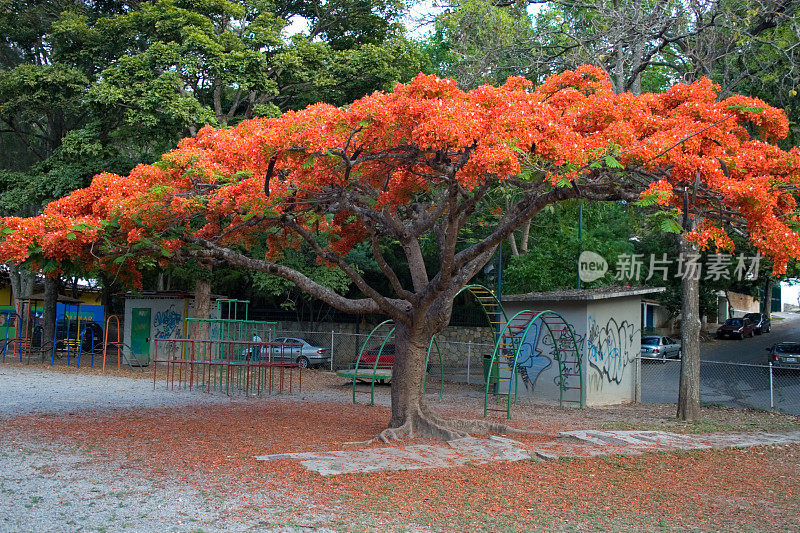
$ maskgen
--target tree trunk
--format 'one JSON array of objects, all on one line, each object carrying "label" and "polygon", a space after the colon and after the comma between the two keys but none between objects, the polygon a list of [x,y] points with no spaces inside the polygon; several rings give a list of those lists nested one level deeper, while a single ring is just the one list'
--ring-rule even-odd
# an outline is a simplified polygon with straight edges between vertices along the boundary
[{"label": "tree trunk", "polygon": [[[195,285],[193,315],[194,318],[206,319],[210,318],[210,304],[211,282],[210,278],[198,277]],[[199,324],[195,322],[190,329],[190,338],[199,339],[206,338],[206,331],[205,324]]]},{"label": "tree trunk", "polygon": [[44,358],[47,351],[52,349],[52,344],[56,328],[57,314],[57,303],[59,282],[58,278],[45,277],[44,284],[43,324],[42,343],[42,358]]},{"label": "tree trunk", "polygon": [[[678,402],[677,417],[686,421],[700,420],[700,345],[699,338],[701,326],[699,307],[699,278],[683,275],[681,283],[682,296],[681,343],[682,354]],[[680,251],[684,254],[693,254],[697,253],[696,247],[682,236],[680,244]]]},{"label": "tree trunk", "polygon": [[402,324],[397,324],[395,332],[395,361],[392,371],[392,386],[391,390],[392,408],[392,417],[389,424],[389,428],[398,428],[409,422],[413,423],[413,417],[424,409],[424,397],[423,388],[425,357],[430,336],[425,334],[421,327],[409,328]]},{"label": "tree trunk", "polygon": [[471,433],[527,433],[498,423],[482,420],[447,419],[430,412],[426,404],[423,389],[426,353],[432,334],[423,327],[398,323],[395,327],[395,361],[393,366],[391,395],[392,413],[388,428],[376,437],[386,442],[398,439],[403,436],[422,437],[450,440],[467,436]]},{"label": "tree trunk", "polygon": [[23,297],[29,296],[33,293],[35,278],[35,274],[32,272],[25,269],[20,269],[19,265],[13,263],[10,267],[10,279],[12,291],[13,305],[17,308],[17,301]]},{"label": "tree trunk", "polygon": [[768,276],[765,282],[763,304],[761,311],[764,315],[771,316],[772,299],[773,285],[773,280],[772,276]]}]

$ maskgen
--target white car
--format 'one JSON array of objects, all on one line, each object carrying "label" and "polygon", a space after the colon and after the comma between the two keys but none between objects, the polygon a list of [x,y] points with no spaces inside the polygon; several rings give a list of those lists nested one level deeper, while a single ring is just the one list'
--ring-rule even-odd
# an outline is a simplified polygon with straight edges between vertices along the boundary
[{"label": "white car", "polygon": [[669,358],[673,358],[680,359],[682,354],[681,350],[681,346],[679,342],[669,337],[663,336],[643,336],[641,340],[641,357],[651,359],[658,359],[665,361]]},{"label": "white car", "polygon": [[297,362],[303,368],[315,367],[330,364],[331,356],[329,349],[313,346],[302,338],[292,337],[277,337],[271,341],[271,344],[280,344],[287,345],[279,347],[275,346],[271,348],[273,361],[279,361],[284,360]]}]

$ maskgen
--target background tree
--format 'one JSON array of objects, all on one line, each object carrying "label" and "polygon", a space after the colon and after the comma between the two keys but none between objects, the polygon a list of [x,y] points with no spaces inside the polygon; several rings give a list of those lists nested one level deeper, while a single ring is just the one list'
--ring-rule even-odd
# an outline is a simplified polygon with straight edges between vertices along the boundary
[{"label": "background tree", "polygon": [[[281,2],[225,1],[212,4],[171,0],[148,2],[69,2],[45,0],[33,2],[4,2],[0,8],[0,213],[28,216],[39,212],[44,204],[88,184],[92,176],[102,171],[125,174],[137,164],[153,162],[182,137],[194,134],[206,124],[224,127],[258,115],[272,116],[319,100],[341,104],[378,89],[387,89],[419,72],[422,55],[403,36],[399,21],[404,6],[396,1],[338,0],[327,2]],[[33,274],[10,266],[14,295],[32,293]],[[294,35],[286,34],[290,21],[300,16],[308,22],[308,30]]]}]

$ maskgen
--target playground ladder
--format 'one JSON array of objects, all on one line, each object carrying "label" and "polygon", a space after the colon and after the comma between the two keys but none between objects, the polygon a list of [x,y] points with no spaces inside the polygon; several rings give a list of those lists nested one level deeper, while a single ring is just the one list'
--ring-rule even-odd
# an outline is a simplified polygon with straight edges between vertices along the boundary
[{"label": "playground ladder", "polygon": [[560,371],[560,379],[559,383],[561,404],[568,403],[583,406],[581,357],[573,338],[573,332],[568,324],[560,317],[556,315],[543,315],[542,320],[548,327],[554,338],[554,342],[557,346],[558,363]]},{"label": "playground ladder", "polygon": [[[496,380],[497,384],[494,392],[495,398],[506,397],[516,399],[518,371],[512,373],[511,366],[516,358],[522,339],[521,334],[529,324],[534,312],[527,311],[514,316],[503,330],[498,341],[497,358],[498,371]],[[487,411],[507,412],[507,406],[501,409],[487,407]],[[503,363],[499,362],[502,357]]]}]

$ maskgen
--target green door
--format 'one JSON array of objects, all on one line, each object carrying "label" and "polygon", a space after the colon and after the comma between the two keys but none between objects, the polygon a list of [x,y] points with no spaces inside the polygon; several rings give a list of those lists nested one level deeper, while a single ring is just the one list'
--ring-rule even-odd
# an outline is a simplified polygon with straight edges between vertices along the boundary
[{"label": "green door", "polygon": [[149,364],[149,352],[151,325],[151,308],[132,308],[131,336],[131,347],[133,354],[142,366]]}]

